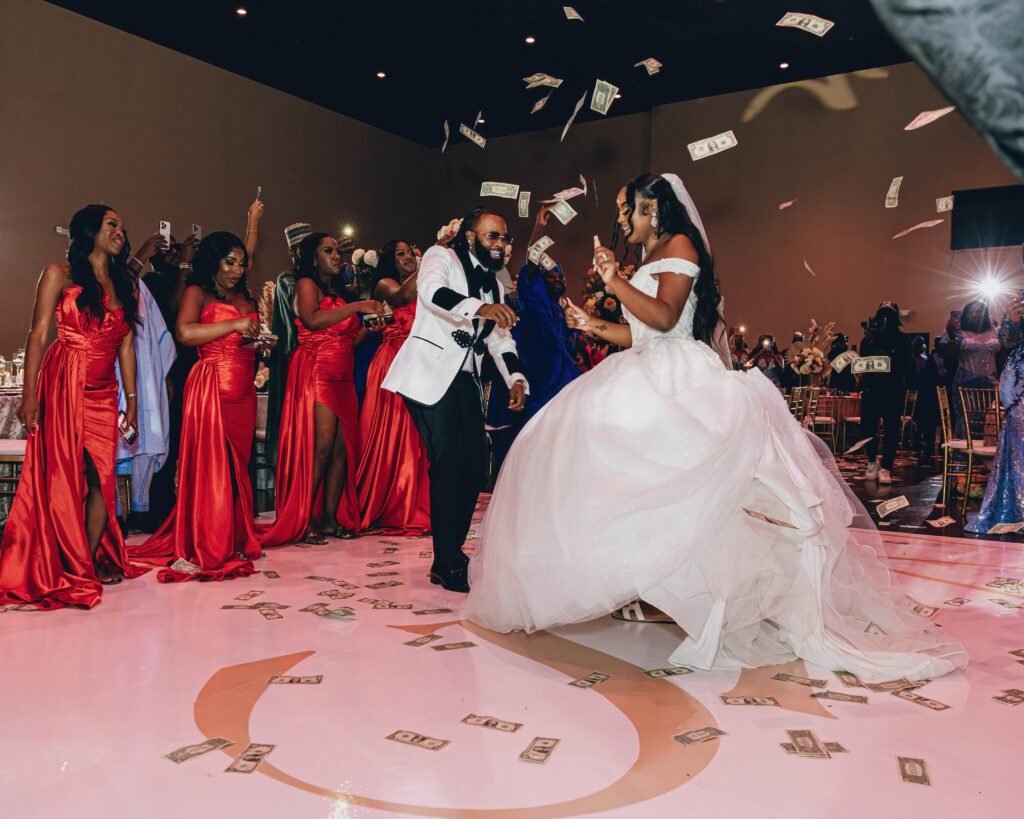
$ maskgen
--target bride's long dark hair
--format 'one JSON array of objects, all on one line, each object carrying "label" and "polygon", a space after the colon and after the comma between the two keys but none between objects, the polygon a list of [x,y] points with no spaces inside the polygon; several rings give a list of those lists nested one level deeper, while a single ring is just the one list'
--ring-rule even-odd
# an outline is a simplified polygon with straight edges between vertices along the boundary
[{"label": "bride's long dark hair", "polygon": [[697,299],[694,316],[693,337],[714,349],[713,338],[721,317],[719,311],[721,296],[712,258],[701,233],[691,219],[685,207],[677,198],[669,182],[659,175],[644,174],[630,181],[626,187],[626,201],[632,206],[636,197],[656,201],[658,206],[658,233],[683,234],[690,240],[697,252],[700,271],[693,286]]}]

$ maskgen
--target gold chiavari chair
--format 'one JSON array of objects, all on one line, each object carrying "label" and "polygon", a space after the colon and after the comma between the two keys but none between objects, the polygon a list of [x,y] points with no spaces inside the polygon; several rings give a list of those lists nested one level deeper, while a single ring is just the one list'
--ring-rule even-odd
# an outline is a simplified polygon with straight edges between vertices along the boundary
[{"label": "gold chiavari chair", "polygon": [[792,414],[799,419],[805,398],[805,387],[794,387],[790,395],[789,408]]},{"label": "gold chiavari chair", "polygon": [[812,431],[824,440],[828,441],[831,451],[836,454],[839,444],[839,428],[840,422],[839,418],[841,403],[834,392],[822,389],[814,413],[810,416],[813,420]]},{"label": "gold chiavari chair", "polygon": [[948,500],[950,481],[966,474],[966,452],[968,445],[966,439],[957,439],[953,437],[953,431],[950,407],[946,388],[942,386],[936,387],[938,399],[942,438],[943,466],[942,499],[944,507],[948,509]]},{"label": "gold chiavari chair", "polygon": [[[966,438],[966,472],[965,489],[962,508],[962,519],[966,521],[966,512],[972,484],[976,482],[979,476],[974,473],[977,460],[985,461],[994,459],[997,447],[993,445],[984,445],[986,420],[994,414],[997,437],[1001,420],[1001,412],[999,392],[997,388],[966,388],[960,387],[959,394],[963,413]],[[986,474],[981,483],[986,483],[988,478]]]}]

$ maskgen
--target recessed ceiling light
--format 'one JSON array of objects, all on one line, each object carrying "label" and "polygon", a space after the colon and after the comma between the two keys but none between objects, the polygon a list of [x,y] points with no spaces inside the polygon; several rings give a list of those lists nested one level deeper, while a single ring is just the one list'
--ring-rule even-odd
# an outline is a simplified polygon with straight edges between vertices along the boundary
[{"label": "recessed ceiling light", "polygon": [[477,120],[478,125],[479,124],[485,124],[486,122],[485,118],[481,117]]},{"label": "recessed ceiling light", "polygon": [[377,73],[376,71],[376,76],[381,79],[383,79],[386,77],[386,73],[382,71],[378,71]]},{"label": "recessed ceiling light", "polygon": [[528,44],[534,44],[536,41],[535,37],[531,35],[529,35],[525,37],[525,42]]},{"label": "recessed ceiling light", "polygon": [[243,17],[247,15],[247,8],[240,6],[236,8],[236,14]]},{"label": "recessed ceiling light", "polygon": [[789,62],[784,61],[779,63],[779,68],[784,70],[789,68],[790,66]]},{"label": "recessed ceiling light", "polygon": [[614,99],[621,99],[621,93],[617,93],[614,95]]}]

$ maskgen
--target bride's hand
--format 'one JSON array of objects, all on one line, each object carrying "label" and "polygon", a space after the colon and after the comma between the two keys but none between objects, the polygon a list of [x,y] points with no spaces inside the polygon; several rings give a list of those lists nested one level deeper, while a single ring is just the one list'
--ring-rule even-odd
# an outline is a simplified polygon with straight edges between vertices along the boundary
[{"label": "bride's hand", "polygon": [[605,247],[595,243],[594,256],[595,268],[602,280],[608,292],[613,293],[614,284],[620,277],[619,266],[615,259],[613,251]]},{"label": "bride's hand", "polygon": [[567,325],[570,329],[579,330],[583,332],[589,332],[590,322],[592,317],[579,307],[574,304],[568,297],[563,296],[560,302],[563,308],[565,321]]}]

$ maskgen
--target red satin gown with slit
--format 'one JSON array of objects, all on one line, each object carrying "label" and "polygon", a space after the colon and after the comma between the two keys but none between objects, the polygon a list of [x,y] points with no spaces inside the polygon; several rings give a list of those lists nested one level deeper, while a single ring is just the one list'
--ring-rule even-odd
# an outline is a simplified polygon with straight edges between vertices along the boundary
[{"label": "red satin gown with slit", "polygon": [[399,350],[409,335],[416,309],[414,302],[394,309],[395,321],[384,329],[382,342],[369,367],[363,404],[360,413],[360,440],[361,452],[357,474],[357,488],[361,512],[361,529],[376,528],[389,535],[420,536],[430,533],[428,462],[425,447],[401,396],[381,388],[381,384]]},{"label": "red satin gown with slit", "polygon": [[[322,330],[308,331],[297,318],[298,345],[291,357],[281,414],[276,472],[276,520],[272,528],[261,539],[263,546],[277,546],[300,540],[308,530],[311,521],[321,517],[324,480],[317,495],[313,497],[313,476],[315,441],[315,404],[322,404],[337,416],[347,452],[347,475],[334,522],[321,521],[321,527],[336,524],[357,533],[360,526],[355,474],[359,456],[358,435],[358,401],[354,381],[354,343],[361,326],[361,319],[355,315]],[[326,310],[344,306],[346,301],[339,297],[326,296],[320,302],[319,309]]]},{"label": "red satin gown with slit", "polygon": [[111,309],[105,295],[102,321],[79,310],[76,300],[82,289],[76,285],[63,290],[56,309],[57,339],[44,354],[37,383],[37,395],[40,406],[40,427],[27,440],[22,474],[0,544],[0,604],[32,604],[43,610],[72,606],[91,608],[101,602],[102,586],[97,578],[85,531],[86,452],[99,475],[108,521],[98,546],[97,561],[110,571],[133,579],[149,570],[130,565],[117,519],[115,466],[118,407],[118,383],[114,372],[119,347],[129,330],[122,308]]},{"label": "red satin gown with slit", "polygon": [[[256,419],[255,352],[242,347],[243,337],[234,332],[198,347],[199,360],[190,372],[184,388],[182,428],[179,460],[177,505],[159,530],[144,543],[129,548],[131,556],[169,565],[183,558],[199,570],[164,569],[157,575],[160,582],[206,581],[248,576],[255,571],[252,561],[260,556],[260,547],[254,523],[253,494],[248,470]],[[200,324],[228,321],[243,317],[233,305],[211,301],[200,311]]]}]

